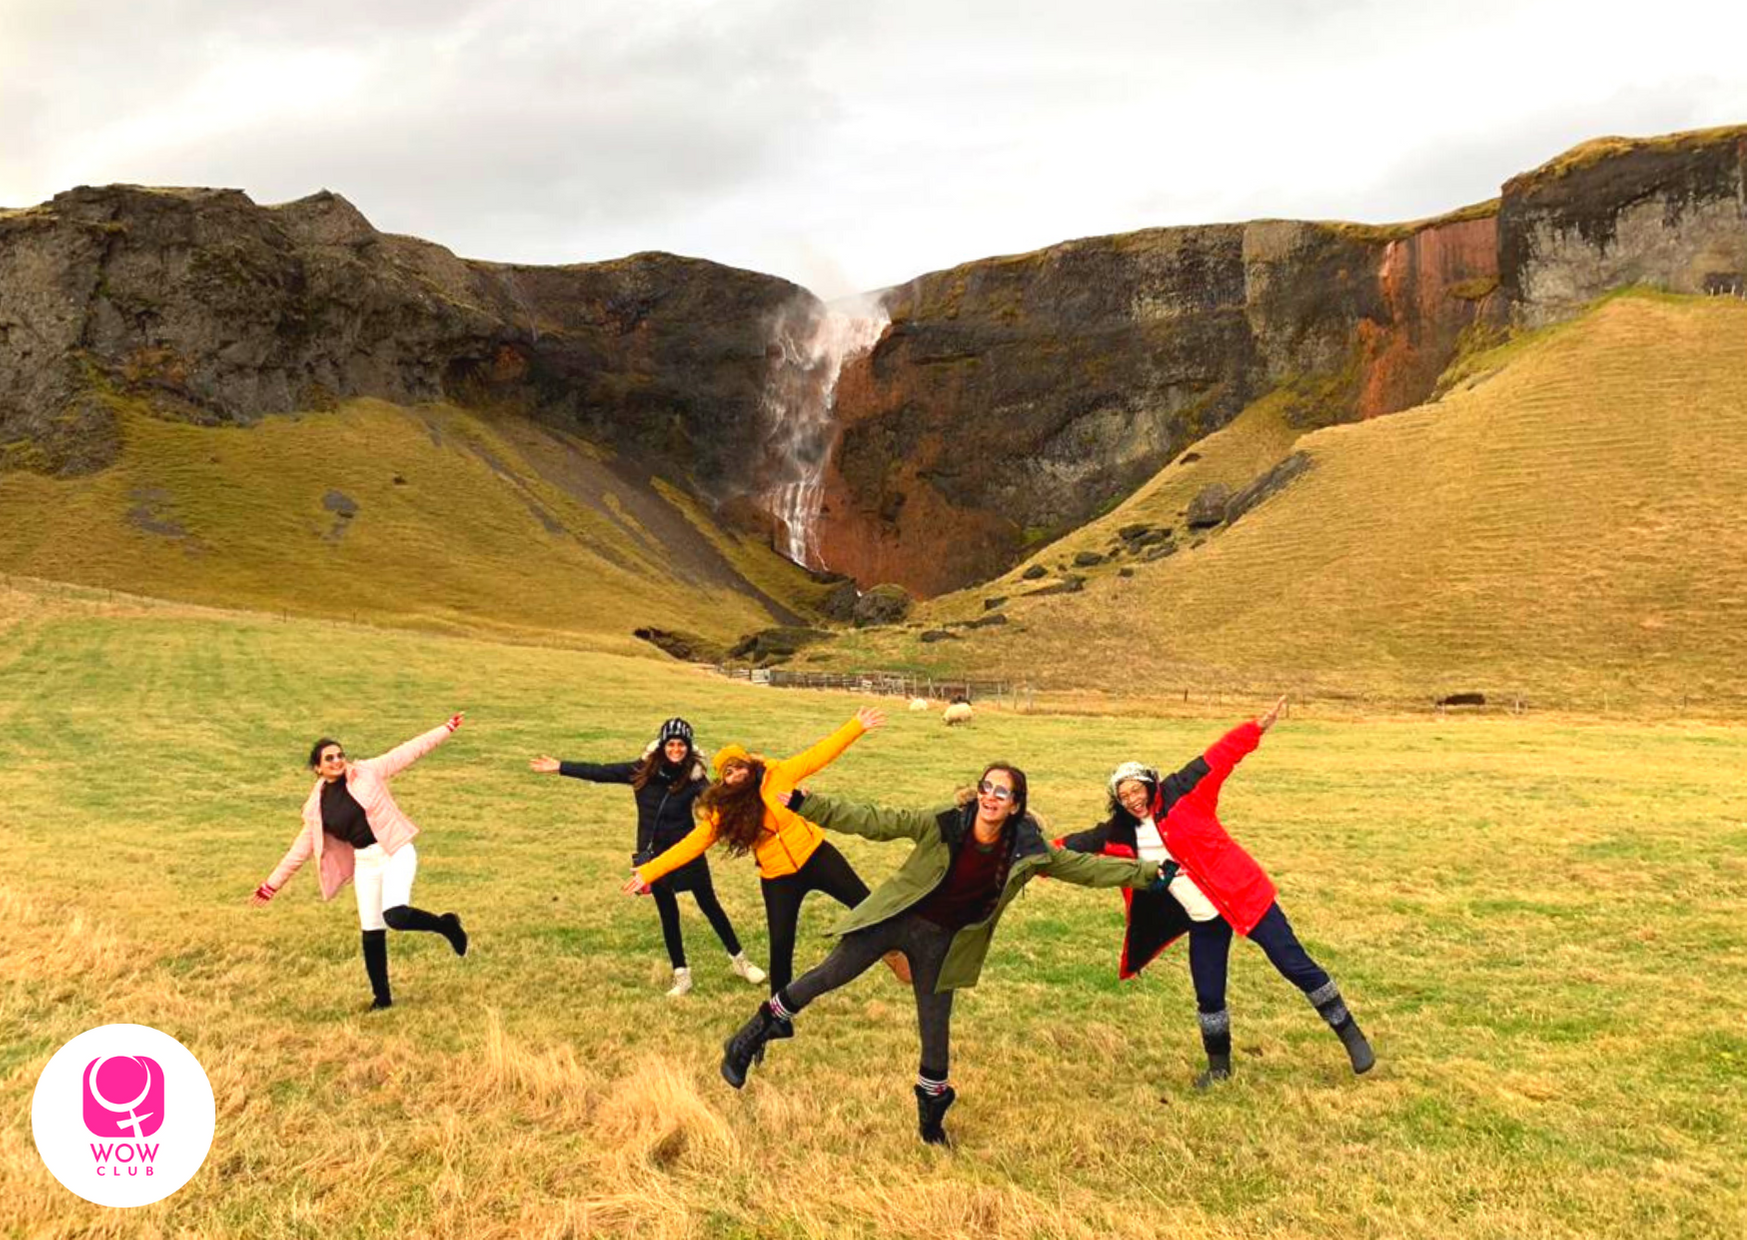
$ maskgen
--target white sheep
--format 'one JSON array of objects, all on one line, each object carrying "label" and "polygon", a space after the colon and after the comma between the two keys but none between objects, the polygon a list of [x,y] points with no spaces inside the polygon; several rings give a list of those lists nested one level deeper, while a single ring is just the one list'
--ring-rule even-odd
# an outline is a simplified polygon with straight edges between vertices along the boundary
[{"label": "white sheep", "polygon": [[967,702],[960,701],[950,704],[945,710],[942,717],[948,726],[952,726],[971,722],[973,715],[972,706]]},{"label": "white sheep", "polygon": [[929,709],[930,703],[925,699],[919,697],[910,699],[909,706],[909,710],[913,712],[921,712]]}]

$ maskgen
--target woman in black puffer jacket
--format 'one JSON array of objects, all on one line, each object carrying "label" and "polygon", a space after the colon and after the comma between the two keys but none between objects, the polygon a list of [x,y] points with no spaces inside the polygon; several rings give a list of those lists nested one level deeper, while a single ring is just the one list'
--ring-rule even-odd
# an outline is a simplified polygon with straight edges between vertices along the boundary
[{"label": "woman in black puffer jacket", "polygon": [[[633,866],[649,860],[686,836],[693,829],[693,802],[709,784],[704,766],[693,749],[693,729],[683,718],[667,720],[641,759],[623,763],[601,764],[561,761],[544,755],[529,762],[534,773],[559,774],[593,782],[629,784],[633,788],[639,816]],[[691,972],[687,964],[679,918],[678,893],[689,890],[729,954],[732,971],[753,985],[764,983],[765,972],[747,960],[731,922],[715,895],[707,859],[701,856],[655,883],[652,889],[675,979],[668,997],[682,997],[692,989]]]}]

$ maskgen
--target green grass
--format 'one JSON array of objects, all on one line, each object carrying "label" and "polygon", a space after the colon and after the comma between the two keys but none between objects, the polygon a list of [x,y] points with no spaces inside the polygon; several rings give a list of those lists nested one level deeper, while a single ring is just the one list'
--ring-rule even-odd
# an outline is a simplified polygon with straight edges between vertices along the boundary
[{"label": "green grass", "polygon": [[[512,417],[488,418],[447,407],[407,408],[358,400],[335,412],[269,418],[252,427],[214,428],[166,422],[119,402],[124,448],[119,463],[92,477],[60,480],[24,473],[0,473],[0,569],[12,573],[200,603],[634,651],[636,627],[680,628],[722,642],[778,621],[763,596],[803,612],[821,589],[767,548],[726,534],[675,489],[647,486],[618,473],[584,441]],[[327,503],[334,493],[355,503],[356,515],[342,518]]]},{"label": "green grass", "polygon": [[[1735,1237],[1747,1205],[1747,1000],[1743,1000],[1747,734],[1732,728],[1473,719],[1346,724],[1295,711],[1227,784],[1222,816],[1272,873],[1304,942],[1338,978],[1381,1053],[1371,1077],[1353,1080],[1335,1041],[1250,945],[1236,945],[1231,976],[1238,1077],[1208,1097],[1189,1090],[1199,1046],[1181,946],[1138,983],[1116,984],[1118,897],[1036,882],[1003,923],[981,986],[960,996],[955,1019],[955,1156],[918,1146],[908,1083],[916,1052],[911,999],[880,973],[820,1002],[737,1095],[715,1076],[720,1039],[750,1013],[756,994],[731,978],[696,912],[685,923],[699,989],[669,1003],[653,908],[617,895],[632,840],[626,792],[527,773],[530,754],[609,758],[635,752],[662,717],[683,710],[709,747],[734,739],[788,753],[840,722],[858,699],[755,688],[647,660],[355,627],[0,590],[0,978],[0,1234],[24,1236],[876,1236]],[[126,1020],[156,1025],[187,1043],[214,1079],[219,1135],[202,1173],[168,1201],[123,1214],[86,1206],[51,1181],[32,1150],[25,1114],[36,1076],[52,1049],[93,1024]],[[464,963],[421,935],[393,942],[397,1008],[368,1018],[351,893],[323,906],[307,870],[264,911],[244,903],[296,831],[308,740],[330,732],[360,754],[383,748],[466,707],[468,726],[395,783],[399,802],[423,827],[417,903],[466,914],[477,949]],[[1231,704],[1216,718],[1017,716],[986,710],[969,730],[900,711],[814,783],[898,804],[929,804],[998,755],[1029,767],[1038,808],[1061,830],[1093,820],[1104,774],[1120,756],[1186,761],[1255,703]],[[714,861],[718,889],[756,958],[766,951],[755,876],[748,861]],[[844,851],[872,883],[895,869],[907,848],[845,840]],[[801,962],[818,957],[834,908],[815,901],[804,913]]]}]

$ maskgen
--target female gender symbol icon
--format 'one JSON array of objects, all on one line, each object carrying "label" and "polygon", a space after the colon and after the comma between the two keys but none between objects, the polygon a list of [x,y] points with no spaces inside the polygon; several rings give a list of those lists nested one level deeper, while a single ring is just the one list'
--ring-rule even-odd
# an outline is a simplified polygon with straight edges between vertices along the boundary
[{"label": "female gender symbol icon", "polygon": [[[151,1059],[143,1056],[103,1056],[94,1060],[87,1071],[85,1084],[87,1097],[108,1111],[119,1114],[125,1114],[127,1118],[114,1121],[118,1129],[132,1128],[134,1139],[140,1139],[149,1134],[143,1130],[143,1122],[152,1117],[154,1113],[136,1114],[136,1110],[153,1092],[153,1069],[156,1065]],[[144,1067],[145,1083],[138,1096],[126,1104],[118,1104],[105,1097],[99,1090],[98,1079],[103,1065],[113,1059],[129,1059]],[[160,1068],[159,1082],[163,1081]]]}]

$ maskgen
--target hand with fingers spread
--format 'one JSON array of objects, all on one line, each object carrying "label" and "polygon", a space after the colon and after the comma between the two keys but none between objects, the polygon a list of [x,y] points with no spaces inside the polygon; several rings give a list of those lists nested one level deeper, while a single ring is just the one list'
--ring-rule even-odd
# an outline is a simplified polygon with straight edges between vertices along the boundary
[{"label": "hand with fingers spread", "polygon": [[560,761],[548,755],[543,755],[530,760],[529,767],[532,772],[543,774],[554,774],[560,771]]},{"label": "hand with fingers spread", "polygon": [[1261,716],[1256,722],[1261,731],[1266,732],[1279,718],[1288,701],[1288,695],[1283,694],[1268,712]]},{"label": "hand with fingers spread", "polygon": [[448,719],[445,724],[451,734],[455,732],[463,724],[465,712],[457,712]]},{"label": "hand with fingers spread", "polygon": [[273,897],[277,890],[266,883],[261,883],[250,898],[250,904],[255,907],[265,906]]},{"label": "hand with fingers spread", "polygon": [[649,895],[651,891],[651,886],[643,881],[634,871],[621,889],[622,894],[636,896]]},{"label": "hand with fingers spread", "polygon": [[855,718],[863,727],[867,731],[873,731],[883,726],[887,720],[883,711],[876,707],[864,707],[857,711]]}]

